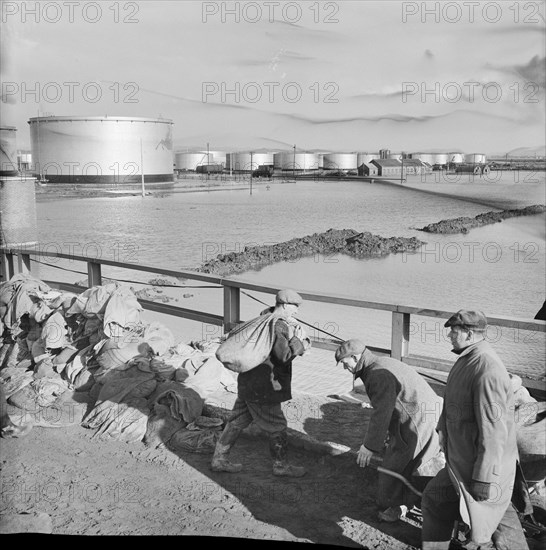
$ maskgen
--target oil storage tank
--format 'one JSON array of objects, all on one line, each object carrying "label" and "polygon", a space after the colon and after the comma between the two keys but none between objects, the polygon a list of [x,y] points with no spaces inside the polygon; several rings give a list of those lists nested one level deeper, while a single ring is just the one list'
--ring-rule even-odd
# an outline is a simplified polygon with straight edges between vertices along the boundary
[{"label": "oil storage tank", "polygon": [[233,152],[226,155],[226,170],[241,172],[249,172],[257,169],[261,166],[272,166],[274,162],[273,161],[274,153],[268,152]]},{"label": "oil storage tank", "polygon": [[351,170],[357,170],[357,153],[330,153],[323,156],[323,166],[325,170],[342,170],[346,171]]},{"label": "oil storage tank", "polygon": [[465,163],[472,164],[485,164],[486,160],[486,155],[481,153],[471,153],[469,154],[465,154],[464,159]]},{"label": "oil storage tank", "polygon": [[18,174],[18,166],[16,140],[16,136],[17,128],[12,126],[2,126],[0,129],[0,175],[13,176]]},{"label": "oil storage tank", "polygon": [[396,160],[400,160],[403,158],[403,154],[400,152],[388,152],[386,158],[389,159]]},{"label": "oil storage tank", "polygon": [[435,164],[435,156],[433,153],[415,152],[411,154],[411,159],[416,159],[428,164],[432,166],[433,165]]},{"label": "oil storage tank", "polygon": [[218,165],[222,166],[224,168],[226,167],[227,159],[227,153],[226,151],[214,150],[209,150],[209,154],[211,157],[211,164]]},{"label": "oil storage tank", "polygon": [[433,154],[433,164],[438,165],[446,165],[448,162],[449,157],[447,153],[437,153]]},{"label": "oil storage tank", "polygon": [[459,152],[451,152],[453,153],[449,153],[449,162],[451,163],[458,164],[464,162],[464,154]]},{"label": "oil storage tank", "polygon": [[361,153],[357,153],[357,166],[359,167],[363,165],[361,164],[368,164],[373,160],[379,159],[380,157],[379,153],[375,153],[359,152]]},{"label": "oil storage tank", "polygon": [[[177,152],[175,155],[175,166],[176,170],[185,171],[196,171],[198,166],[207,165],[207,153],[203,151],[197,152]],[[208,154],[212,165],[212,155]]]},{"label": "oil storage tank", "polygon": [[142,175],[146,183],[173,183],[173,171],[172,120],[162,119],[108,116],[73,117],[68,116],[38,117],[29,119],[32,154],[35,164],[35,171],[41,178],[53,183],[109,184],[140,184]]},{"label": "oil storage tank", "polygon": [[[36,244],[38,236],[36,208],[35,185],[35,178],[20,174],[17,169],[16,127],[1,127],[1,148],[2,162],[0,178],[0,246],[9,247],[21,247]],[[5,273],[3,264],[1,270],[2,279],[7,278],[7,273]]]},{"label": "oil storage tank", "polygon": [[312,170],[317,170],[319,167],[319,154],[303,152],[286,151],[284,152],[279,152],[274,154],[274,168],[280,170],[297,170],[301,171]]}]

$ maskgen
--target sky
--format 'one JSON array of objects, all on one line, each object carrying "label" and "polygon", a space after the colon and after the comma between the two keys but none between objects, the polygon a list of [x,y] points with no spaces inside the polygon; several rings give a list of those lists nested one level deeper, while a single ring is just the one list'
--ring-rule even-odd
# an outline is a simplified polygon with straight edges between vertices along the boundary
[{"label": "sky", "polygon": [[17,148],[30,149],[29,118],[39,116],[116,116],[172,119],[174,151],[201,149],[231,151],[299,149],[309,151],[376,152],[382,149],[410,152],[474,152],[490,154],[544,154],[546,129],[545,96],[545,1],[499,2],[297,1],[244,2],[144,1],[105,1],[98,2],[76,1],[20,2],[2,1],[1,56],[1,124],[17,127]]}]

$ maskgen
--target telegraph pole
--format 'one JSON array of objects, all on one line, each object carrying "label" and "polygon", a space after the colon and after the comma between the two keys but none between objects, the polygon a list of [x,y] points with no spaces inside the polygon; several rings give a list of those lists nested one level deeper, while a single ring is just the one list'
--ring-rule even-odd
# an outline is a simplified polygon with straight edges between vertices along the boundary
[{"label": "telegraph pole", "polygon": [[252,195],[253,174],[253,153],[251,150],[250,157],[251,161],[250,162],[250,195]]}]

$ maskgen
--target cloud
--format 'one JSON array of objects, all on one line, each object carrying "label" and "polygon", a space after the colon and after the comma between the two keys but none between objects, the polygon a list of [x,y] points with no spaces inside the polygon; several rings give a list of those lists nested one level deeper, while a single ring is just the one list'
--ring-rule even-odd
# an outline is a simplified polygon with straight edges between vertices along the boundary
[{"label": "cloud", "polygon": [[541,58],[536,54],[526,65],[515,65],[514,70],[526,80],[534,82],[543,88],[546,86],[546,57]]},{"label": "cloud", "polygon": [[360,122],[376,123],[386,121],[401,123],[408,123],[412,122],[419,123],[425,123],[434,120],[465,114],[470,114],[475,116],[514,122],[512,118],[501,115],[489,114],[461,109],[450,112],[436,115],[421,115],[421,116],[398,114],[399,113],[381,115],[373,117],[355,117],[331,119],[323,119],[304,117],[297,115],[291,115],[292,119],[314,125],[319,125]]}]

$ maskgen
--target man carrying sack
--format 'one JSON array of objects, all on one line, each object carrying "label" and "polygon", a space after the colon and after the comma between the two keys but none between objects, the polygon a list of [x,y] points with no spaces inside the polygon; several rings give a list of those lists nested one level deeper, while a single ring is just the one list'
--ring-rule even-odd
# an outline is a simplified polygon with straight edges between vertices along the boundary
[{"label": "man carrying sack", "polygon": [[[270,314],[273,329],[271,349],[267,357],[258,365],[248,370],[240,370],[237,379],[238,395],[230,417],[217,443],[211,464],[212,471],[236,473],[242,471],[242,465],[231,463],[228,459],[228,453],[243,429],[253,422],[262,430],[269,434],[269,447],[273,462],[273,474],[277,476],[301,477],[306,473],[304,468],[291,465],[286,460],[288,439],[287,434],[287,421],[280,404],[291,399],[292,362],[295,357],[300,356],[310,347],[310,340],[304,336],[302,328],[294,318],[303,300],[297,292],[287,289],[277,292],[275,306],[262,312],[262,316]],[[217,356],[222,362],[222,354],[217,352]]]}]

